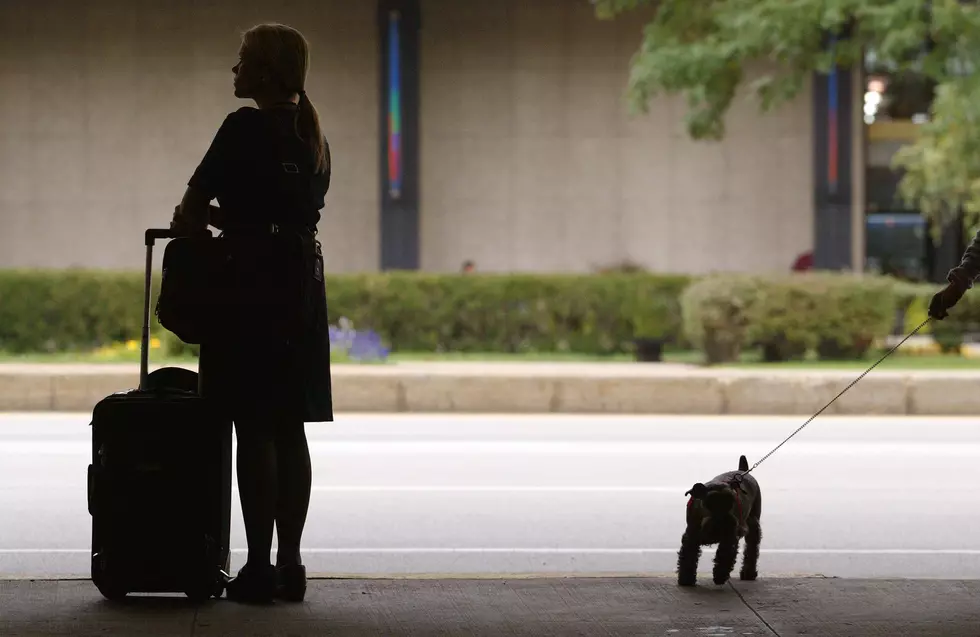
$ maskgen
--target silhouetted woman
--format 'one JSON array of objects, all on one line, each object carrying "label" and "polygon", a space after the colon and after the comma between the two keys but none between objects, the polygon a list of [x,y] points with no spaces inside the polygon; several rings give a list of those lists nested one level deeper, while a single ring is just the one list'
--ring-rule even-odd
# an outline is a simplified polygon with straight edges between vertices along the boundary
[{"label": "silhouetted woman", "polygon": [[[224,316],[220,333],[202,344],[201,364],[202,392],[230,410],[237,436],[238,483],[248,545],[247,562],[227,587],[228,597],[240,601],[303,600],[307,575],[301,559],[300,544],[309,506],[312,469],[304,422],[332,421],[328,334],[322,257],[315,233],[331,174],[329,147],[321,131],[317,112],[304,90],[309,60],[308,43],[298,31],[283,25],[263,23],[245,32],[234,72],[235,97],[254,100],[258,108],[244,107],[227,116],[197,169],[174,216],[172,228],[191,233],[212,225],[223,231],[223,244],[230,250],[228,289],[251,297]],[[270,561],[274,523],[278,534],[276,567]],[[216,198],[220,207],[209,205]]]}]

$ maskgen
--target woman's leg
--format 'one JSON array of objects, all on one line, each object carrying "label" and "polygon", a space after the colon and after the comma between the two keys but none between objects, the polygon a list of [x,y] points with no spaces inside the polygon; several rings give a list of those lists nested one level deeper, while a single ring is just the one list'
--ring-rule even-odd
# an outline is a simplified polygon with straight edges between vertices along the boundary
[{"label": "woman's leg", "polygon": [[279,422],[276,432],[276,448],[278,472],[278,490],[275,516],[278,539],[277,566],[301,565],[300,546],[309,508],[312,478],[312,469],[309,448],[305,430],[305,424],[300,420],[294,419],[287,422]]},{"label": "woman's leg", "polygon": [[248,547],[247,564],[254,567],[269,567],[275,515],[278,476],[274,424],[264,419],[251,416],[234,421],[238,442],[237,455],[237,465],[238,483]]}]

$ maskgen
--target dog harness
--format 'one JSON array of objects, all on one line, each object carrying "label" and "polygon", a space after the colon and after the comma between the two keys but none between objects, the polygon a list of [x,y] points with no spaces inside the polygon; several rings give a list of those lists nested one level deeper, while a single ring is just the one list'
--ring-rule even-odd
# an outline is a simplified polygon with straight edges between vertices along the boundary
[{"label": "dog harness", "polygon": [[733,490],[735,495],[736,504],[738,512],[738,522],[740,526],[744,524],[743,510],[740,495],[740,488],[736,484]]},{"label": "dog harness", "polygon": [[[734,482],[730,485],[735,495],[736,506],[738,513],[738,521],[739,525],[744,525],[744,517],[740,494],[740,485],[736,482]],[[687,509],[692,509],[694,498],[692,495],[687,502]]]}]

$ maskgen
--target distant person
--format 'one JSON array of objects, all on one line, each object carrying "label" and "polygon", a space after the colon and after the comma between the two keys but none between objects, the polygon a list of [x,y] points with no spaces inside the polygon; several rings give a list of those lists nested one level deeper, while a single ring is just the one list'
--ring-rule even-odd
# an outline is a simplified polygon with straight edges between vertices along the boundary
[{"label": "distant person", "polygon": [[807,251],[799,255],[793,264],[791,269],[795,272],[803,272],[811,270],[813,267],[813,255],[812,251]]},{"label": "distant person", "polygon": [[[227,585],[229,599],[246,602],[271,602],[275,597],[296,602],[305,598],[306,574],[299,548],[310,501],[312,466],[304,422],[333,420],[329,359],[329,342],[322,256],[316,232],[331,176],[331,152],[320,127],[317,111],[304,90],[309,58],[307,40],[296,30],[280,24],[261,24],[244,33],[237,63],[233,68],[235,97],[254,100],[257,108],[243,107],[227,115],[192,178],[172,221],[173,229],[191,234],[214,224],[227,238],[241,237],[245,254],[237,255],[244,267],[235,270],[236,289],[255,289],[250,298],[284,300],[249,306],[248,316],[232,315],[222,332],[201,345],[202,393],[230,411],[237,437],[238,482],[248,547],[247,563]],[[274,525],[279,537],[275,568],[270,559]],[[283,289],[300,291],[291,297]],[[221,208],[209,205],[216,198]]]},{"label": "distant person", "polygon": [[475,267],[476,269],[475,263],[471,260],[467,260],[462,264],[461,271],[462,274],[469,274],[475,272]]}]

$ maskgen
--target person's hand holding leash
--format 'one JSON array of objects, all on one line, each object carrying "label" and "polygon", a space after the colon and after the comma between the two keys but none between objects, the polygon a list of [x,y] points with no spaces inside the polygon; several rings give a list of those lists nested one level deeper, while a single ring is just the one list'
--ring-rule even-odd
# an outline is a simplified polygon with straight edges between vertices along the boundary
[{"label": "person's hand holding leash", "polygon": [[935,320],[942,320],[948,316],[948,310],[955,306],[965,293],[968,288],[963,284],[955,280],[949,282],[943,289],[934,295],[929,305],[928,312],[929,317]]}]

